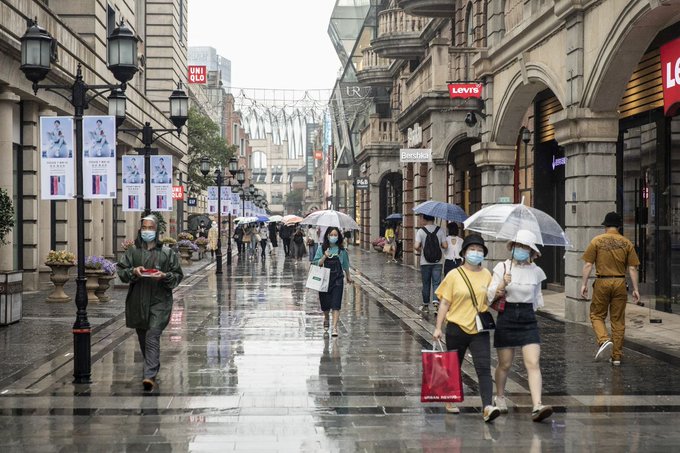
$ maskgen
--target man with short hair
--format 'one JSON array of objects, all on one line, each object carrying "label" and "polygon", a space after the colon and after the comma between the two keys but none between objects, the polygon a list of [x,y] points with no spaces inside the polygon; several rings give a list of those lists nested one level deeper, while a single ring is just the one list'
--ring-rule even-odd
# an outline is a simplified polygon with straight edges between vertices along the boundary
[{"label": "man with short hair", "polygon": [[[429,311],[430,297],[432,293],[432,302],[436,309],[440,301],[434,292],[440,284],[442,275],[442,260],[443,254],[442,250],[448,247],[445,232],[439,227],[434,225],[434,217],[426,215],[422,215],[424,226],[418,229],[416,234],[414,246],[415,252],[420,252],[420,266],[422,285],[422,302],[421,311]],[[436,244],[439,251],[438,255],[439,259],[435,256],[433,261],[428,260],[426,256],[426,249],[428,236],[432,244]]]},{"label": "man with short hair", "polygon": [[[621,362],[625,328],[625,311],[627,300],[626,269],[628,270],[633,288],[633,302],[638,303],[640,299],[638,288],[638,267],[640,263],[633,244],[618,232],[622,225],[622,217],[617,212],[608,212],[602,224],[605,228],[605,233],[593,238],[583,255],[584,264],[582,274],[581,297],[585,300],[588,296],[587,282],[594,264],[596,268],[596,278],[593,284],[593,294],[590,310],[590,318],[599,346],[594,360],[603,360],[611,350],[610,362],[617,367]],[[609,313],[612,334],[611,340],[604,322]]]},{"label": "man with short hair", "polygon": [[128,248],[118,265],[118,274],[122,282],[130,284],[126,300],[126,327],[135,329],[144,361],[143,388],[150,392],[156,385],[156,379],[160,366],[160,337],[169,322],[173,305],[173,288],[177,287],[183,278],[183,273],[177,255],[171,248],[163,246],[158,237],[157,230],[158,221],[155,215],[144,216],[134,247]]}]

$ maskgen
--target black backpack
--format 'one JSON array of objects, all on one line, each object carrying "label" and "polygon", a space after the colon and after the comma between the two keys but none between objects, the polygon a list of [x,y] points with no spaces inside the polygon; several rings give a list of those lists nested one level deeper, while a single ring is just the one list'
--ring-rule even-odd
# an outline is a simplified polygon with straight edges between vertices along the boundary
[{"label": "black backpack", "polygon": [[441,260],[442,256],[441,246],[438,239],[437,234],[440,228],[438,225],[432,233],[427,228],[423,227],[422,230],[426,233],[426,238],[425,243],[423,248],[423,252],[425,260],[430,263],[437,263]]}]

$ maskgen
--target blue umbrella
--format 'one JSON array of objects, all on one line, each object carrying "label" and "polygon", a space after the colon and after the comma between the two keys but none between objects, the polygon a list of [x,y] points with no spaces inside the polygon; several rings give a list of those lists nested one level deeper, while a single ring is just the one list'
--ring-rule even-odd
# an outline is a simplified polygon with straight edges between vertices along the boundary
[{"label": "blue umbrella", "polygon": [[385,220],[392,221],[401,221],[402,219],[402,214],[400,213],[393,213],[386,217]]},{"label": "blue umbrella", "polygon": [[269,222],[269,217],[264,215],[258,215],[257,217],[257,221],[260,222]]},{"label": "blue umbrella", "polygon": [[420,204],[414,208],[414,212],[417,214],[427,215],[445,220],[449,222],[463,222],[469,217],[462,208],[457,205],[448,203],[430,200]]}]

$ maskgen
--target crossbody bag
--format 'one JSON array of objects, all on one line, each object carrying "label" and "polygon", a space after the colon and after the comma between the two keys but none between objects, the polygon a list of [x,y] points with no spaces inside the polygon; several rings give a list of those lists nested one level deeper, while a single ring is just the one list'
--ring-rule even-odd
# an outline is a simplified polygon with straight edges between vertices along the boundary
[{"label": "crossbody bag", "polygon": [[496,326],[493,317],[490,312],[486,311],[482,312],[479,311],[478,302],[474,291],[471,283],[468,277],[462,268],[463,267],[458,267],[457,269],[467,286],[471,296],[473,304],[477,312],[475,319],[478,332],[481,332],[495,330]]}]

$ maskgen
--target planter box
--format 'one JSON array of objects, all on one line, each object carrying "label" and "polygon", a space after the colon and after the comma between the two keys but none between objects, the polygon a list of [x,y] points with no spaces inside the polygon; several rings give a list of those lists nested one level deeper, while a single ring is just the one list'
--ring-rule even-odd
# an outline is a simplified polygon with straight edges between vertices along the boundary
[{"label": "planter box", "polygon": [[23,277],[23,271],[0,271],[0,326],[18,322],[22,317]]}]

